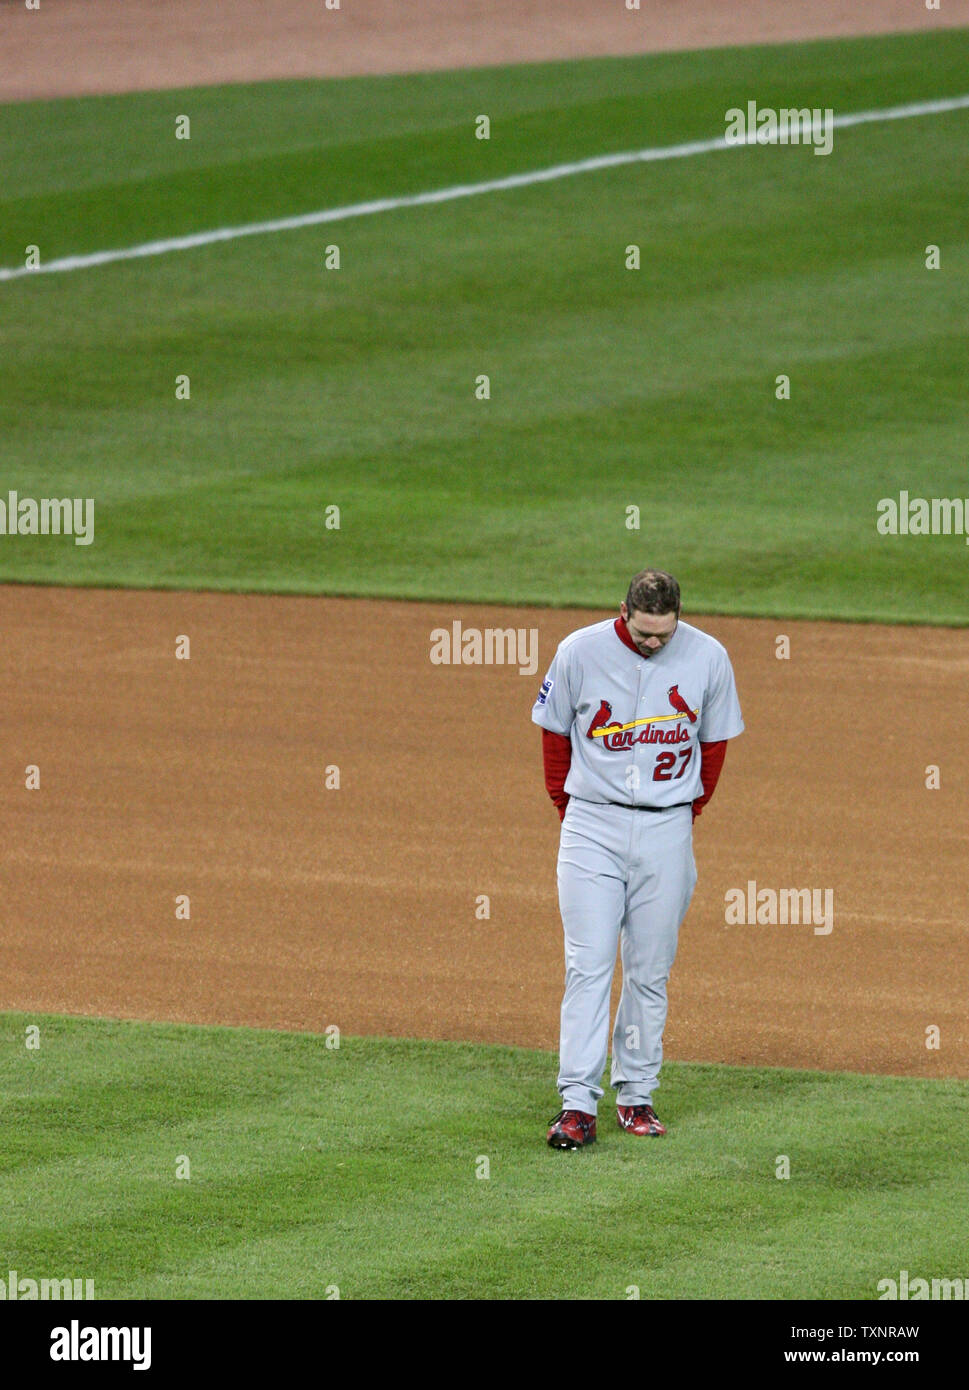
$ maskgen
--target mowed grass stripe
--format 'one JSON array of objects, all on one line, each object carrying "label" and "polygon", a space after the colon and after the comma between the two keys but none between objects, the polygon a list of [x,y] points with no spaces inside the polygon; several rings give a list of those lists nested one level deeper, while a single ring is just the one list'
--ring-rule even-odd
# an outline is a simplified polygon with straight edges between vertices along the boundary
[{"label": "mowed grass stripe", "polygon": [[[610,154],[471,184],[463,184],[416,194],[381,199],[235,227],[217,228],[191,235],[148,242],[138,246],[65,257],[27,267],[0,267],[0,281],[15,279],[36,273],[61,273],[179,251],[185,251],[245,237],[297,230],[414,207],[432,206],[456,200],[547,183],[574,176],[643,163],[652,163],[741,148],[723,136],[702,141]],[[833,130],[868,124],[944,114],[969,107],[969,95],[830,117],[819,115],[814,126],[799,130],[792,143],[818,145]],[[787,139],[756,128],[748,130],[746,141],[749,146],[787,143]]]},{"label": "mowed grass stripe", "polygon": [[[623,150],[705,139],[723,128],[724,110],[753,96],[761,106],[831,107],[839,113],[924,101],[929,72],[933,95],[941,99],[963,96],[969,29],[939,33],[769,46],[403,76],[239,85],[0,106],[0,252],[11,235],[20,260],[18,221],[25,231],[43,213],[47,241],[61,226],[69,236],[63,250],[94,249],[109,225],[130,225],[135,240],[202,230],[213,213],[219,222],[246,222],[385,194],[388,173],[397,178],[397,192],[419,192],[460,172],[467,181]],[[474,116],[481,111],[492,117],[492,140],[474,140]],[[180,112],[192,118],[192,139],[175,140],[175,118]],[[101,202],[84,201],[101,190]],[[60,205],[64,220],[51,215]]]},{"label": "mowed grass stripe", "polygon": [[[598,1145],[583,1154],[555,1154],[544,1146],[544,1125],[554,1106],[554,1055],[462,1044],[344,1037],[337,1051],[316,1036],[7,1014],[0,1023],[0,1077],[6,1097],[5,1133],[18,1139],[15,1162],[6,1144],[0,1188],[0,1254],[23,1275],[93,1277],[98,1297],[321,1297],[335,1284],[343,1297],[622,1298],[631,1282],[647,1297],[874,1297],[877,1280],[907,1269],[960,1275],[965,1233],[954,1213],[966,1210],[969,1090],[966,1083],[678,1064],[665,1068],[660,1108],[671,1129],[663,1142],[637,1141],[620,1133],[605,1102]],[[579,1263],[558,1259],[564,1224],[585,1253]],[[24,1047],[28,1022],[40,1026],[40,1049]],[[175,1179],[177,1156],[191,1160],[190,1180]],[[128,1118],[118,1102],[121,1087],[135,1098]],[[790,1179],[775,1176],[781,1154],[790,1158]]]},{"label": "mowed grass stripe", "polygon": [[[931,497],[964,496],[969,238],[959,212],[967,197],[962,111],[933,118],[855,127],[822,159],[805,148],[743,150],[737,159],[681,160],[602,171],[592,181],[568,180],[343,225],[340,272],[324,272],[321,228],[201,248],[195,253],[7,284],[0,333],[0,420],[6,447],[0,495],[96,497],[95,544],[7,535],[0,545],[0,578],[608,607],[650,555],[678,573],[694,611],[965,623],[964,538],[878,537],[876,501],[901,489]],[[259,154],[247,165],[236,133],[212,168],[178,172],[174,148],[148,180],[120,183],[116,143],[132,154],[121,98],[83,109],[88,165],[78,150],[76,184],[93,199],[68,223],[67,172],[54,157],[29,225],[43,206],[55,245],[104,245],[104,219],[116,214],[134,237],[246,207],[248,214],[294,207],[293,187],[381,194],[416,177],[463,178],[479,160],[528,166],[643,136],[679,141],[753,89],[762,104],[821,104],[844,96],[883,106],[922,90],[927,63],[938,91],[964,85],[965,34],[807,46],[787,81],[773,52],[731,50],[709,58],[593,65],[579,64],[392,82],[397,107],[376,82],[369,126],[358,89],[341,83],[279,88],[275,121],[269,94],[255,94]],[[465,118],[490,89],[505,104],[479,154]],[[325,151],[311,169],[303,165],[314,92]],[[130,99],[131,124],[143,141],[160,108]],[[925,270],[928,235],[943,248],[943,271]],[[283,191],[273,182],[268,130],[276,131]],[[342,100],[359,103],[353,132],[335,118]],[[325,507],[341,505],[341,531],[324,531]],[[54,131],[66,123],[57,104],[37,113]],[[175,401],[175,377],[191,376],[191,401]],[[791,401],[775,400],[775,377],[791,376]],[[627,244],[641,246],[641,270],[625,270]],[[478,374],[490,375],[491,400],[474,399]],[[215,145],[211,92],[198,94]],[[242,120],[238,94],[225,93],[232,120]],[[640,530],[625,526],[630,504],[641,508]]]}]

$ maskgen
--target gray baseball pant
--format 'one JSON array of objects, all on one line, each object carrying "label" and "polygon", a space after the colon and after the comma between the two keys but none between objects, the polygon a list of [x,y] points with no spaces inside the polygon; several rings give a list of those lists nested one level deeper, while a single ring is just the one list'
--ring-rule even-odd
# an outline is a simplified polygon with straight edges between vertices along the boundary
[{"label": "gray baseball pant", "polygon": [[571,797],[562,823],[557,875],[565,944],[566,981],[561,1013],[559,1089],[563,1107],[595,1114],[603,1089],[600,1083],[607,1059],[611,987],[618,947],[621,943],[623,985],[614,1027],[611,1078],[620,1105],[649,1104],[658,1084],[667,1007],[667,981],[676,952],[679,928],[688,908],[697,879],[692,844],[692,814],[689,804],[659,812],[588,802]]}]

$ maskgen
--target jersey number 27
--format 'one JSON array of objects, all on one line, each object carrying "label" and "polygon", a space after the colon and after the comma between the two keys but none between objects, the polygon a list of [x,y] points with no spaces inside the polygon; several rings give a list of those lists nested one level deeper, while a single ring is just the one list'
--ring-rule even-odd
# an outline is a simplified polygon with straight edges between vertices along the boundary
[{"label": "jersey number 27", "polygon": [[[653,780],[659,781],[668,780],[676,780],[683,776],[690,761],[693,749],[692,744],[685,749],[680,750],[678,754],[669,751],[665,751],[658,755],[653,774]],[[678,757],[683,760],[680,767],[674,776],[672,770]]]}]

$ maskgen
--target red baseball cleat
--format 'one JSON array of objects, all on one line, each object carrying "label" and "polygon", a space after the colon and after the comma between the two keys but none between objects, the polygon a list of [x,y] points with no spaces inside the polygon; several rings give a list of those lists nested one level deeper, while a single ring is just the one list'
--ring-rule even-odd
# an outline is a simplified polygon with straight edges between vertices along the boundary
[{"label": "red baseball cleat", "polygon": [[551,1121],[547,1136],[548,1145],[552,1148],[574,1150],[587,1144],[595,1143],[596,1137],[596,1117],[577,1110],[562,1110]]},{"label": "red baseball cleat", "polygon": [[617,1106],[617,1116],[620,1127],[630,1133],[646,1136],[661,1136],[667,1133],[665,1126],[661,1123],[652,1107],[648,1105]]}]

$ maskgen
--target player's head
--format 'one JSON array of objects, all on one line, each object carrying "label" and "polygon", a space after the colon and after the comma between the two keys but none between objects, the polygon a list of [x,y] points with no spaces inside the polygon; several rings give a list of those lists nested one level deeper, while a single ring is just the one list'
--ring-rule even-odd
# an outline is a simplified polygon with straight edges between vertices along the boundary
[{"label": "player's head", "polygon": [[634,576],[630,583],[625,601],[620,605],[620,613],[626,624],[630,637],[642,655],[649,656],[663,648],[675,634],[680,612],[680,590],[677,580],[668,573],[653,569],[645,569]]}]

